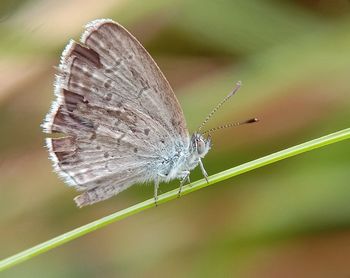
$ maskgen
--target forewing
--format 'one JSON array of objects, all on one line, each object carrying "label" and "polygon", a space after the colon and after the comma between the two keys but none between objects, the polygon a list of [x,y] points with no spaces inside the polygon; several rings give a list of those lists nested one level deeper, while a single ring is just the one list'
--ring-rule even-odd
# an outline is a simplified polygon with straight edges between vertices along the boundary
[{"label": "forewing", "polygon": [[[110,20],[100,20],[89,23],[80,44],[71,40],[63,52],[56,79],[55,90],[57,98],[43,125],[45,132],[62,133],[64,137],[47,139],[47,145],[56,171],[70,184],[79,190],[96,190],[97,187],[106,189],[107,194],[104,198],[94,195],[94,202],[108,198],[135,183],[154,179],[154,174],[151,170],[152,165],[161,159],[164,152],[168,152],[178,144],[187,145],[189,137],[182,110],[169,84],[151,57],[136,39],[121,26]],[[85,200],[88,204],[93,201]]]},{"label": "forewing", "polygon": [[125,103],[131,103],[148,115],[166,128],[173,137],[177,138],[181,138],[185,141],[188,140],[188,133],[182,109],[177,99],[168,82],[152,58],[140,43],[124,28],[120,25],[110,20],[97,20],[87,25],[87,30],[81,38],[81,42],[99,55],[102,68],[102,72],[105,76],[110,78],[116,95],[123,98]]}]

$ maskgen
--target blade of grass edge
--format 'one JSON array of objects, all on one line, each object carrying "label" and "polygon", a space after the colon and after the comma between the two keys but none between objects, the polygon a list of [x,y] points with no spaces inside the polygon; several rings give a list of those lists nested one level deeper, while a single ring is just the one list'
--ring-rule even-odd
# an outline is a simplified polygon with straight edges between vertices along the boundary
[{"label": "blade of grass edge", "polygon": [[[213,175],[209,177],[209,184],[203,179],[192,183],[183,187],[182,196],[187,194],[216,183],[247,172],[302,153],[350,138],[350,127],[337,132],[309,141],[269,155],[260,158],[240,165]],[[112,214],[99,219],[39,244],[33,247],[18,253],[1,261],[0,262],[0,271],[4,270],[50,250],[72,240],[117,221],[155,206],[153,198],[147,200]],[[178,189],[174,189],[159,196],[158,205],[177,198]]]}]

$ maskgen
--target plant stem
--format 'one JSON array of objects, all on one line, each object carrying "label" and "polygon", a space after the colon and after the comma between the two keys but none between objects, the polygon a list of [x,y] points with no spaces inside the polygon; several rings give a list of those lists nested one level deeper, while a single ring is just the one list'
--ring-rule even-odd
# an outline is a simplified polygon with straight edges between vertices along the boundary
[{"label": "plant stem", "polygon": [[[350,138],[350,128],[348,128],[292,147],[263,157],[243,164],[213,175],[209,177],[209,184],[203,179],[192,183],[183,187],[182,191],[182,195],[185,195],[189,193],[230,178],[264,166],[302,153]],[[112,214],[75,229],[66,233],[60,235],[54,238],[0,261],[0,271],[4,270],[50,250],[74,239],[110,224],[147,209],[155,206],[154,199],[152,198]],[[158,205],[177,198],[178,188],[158,196]]]}]

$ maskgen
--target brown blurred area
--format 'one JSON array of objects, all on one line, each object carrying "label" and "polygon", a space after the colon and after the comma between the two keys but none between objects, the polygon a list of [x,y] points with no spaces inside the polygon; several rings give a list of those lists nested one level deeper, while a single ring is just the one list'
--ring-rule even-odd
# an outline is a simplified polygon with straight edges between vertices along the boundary
[{"label": "brown blurred area", "polygon": [[[325,1],[298,0],[278,1],[274,0],[166,1],[111,1],[70,1],[19,0],[0,2],[0,243],[0,258],[4,258],[101,217],[139,202],[153,195],[152,186],[136,186],[107,201],[78,210],[71,199],[78,194],[62,182],[52,171],[40,125],[53,99],[54,66],[58,65],[61,52],[70,37],[78,40],[86,22],[98,18],[111,18],[123,25],[137,37],[155,59],[173,87],[183,108],[190,130],[195,130],[211,109],[233,88],[236,81],[241,79],[243,86],[237,95],[218,112],[210,123],[210,127],[255,117],[260,119],[259,124],[220,131],[213,135],[213,148],[204,161],[207,171],[212,174],[270,153],[349,127],[350,111],[350,2],[345,0]],[[350,194],[349,171],[350,143],[343,141],[245,174],[131,217],[71,242],[1,273],[1,277],[188,277],[350,277]],[[160,186],[162,193],[178,186],[178,181]],[[191,181],[202,177],[197,168],[191,175]]]}]

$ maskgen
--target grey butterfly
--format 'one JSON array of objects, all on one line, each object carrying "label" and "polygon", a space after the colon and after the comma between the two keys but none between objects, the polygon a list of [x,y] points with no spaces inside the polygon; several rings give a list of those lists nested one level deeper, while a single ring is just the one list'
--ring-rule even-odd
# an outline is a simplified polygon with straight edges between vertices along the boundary
[{"label": "grey butterfly", "polygon": [[[72,40],[68,43],[62,55],[55,83],[55,94],[57,98],[54,102],[42,126],[45,132],[59,134],[53,138],[47,138],[46,143],[55,171],[70,185],[83,193],[74,199],[78,207],[92,204],[109,198],[137,183],[154,182],[154,200],[157,202],[157,193],[160,182],[167,182],[176,178],[181,180],[179,192],[180,195],[182,185],[189,181],[189,172],[199,164],[205,179],[207,175],[201,160],[209,151],[211,144],[210,138],[198,132],[190,136],[187,129],[182,109],[168,82],[152,58],[138,41],[124,27],[109,19],[100,19],[88,23],[79,43]],[[199,131],[213,113],[215,109],[198,130]],[[226,98],[231,97],[238,87]]]}]

